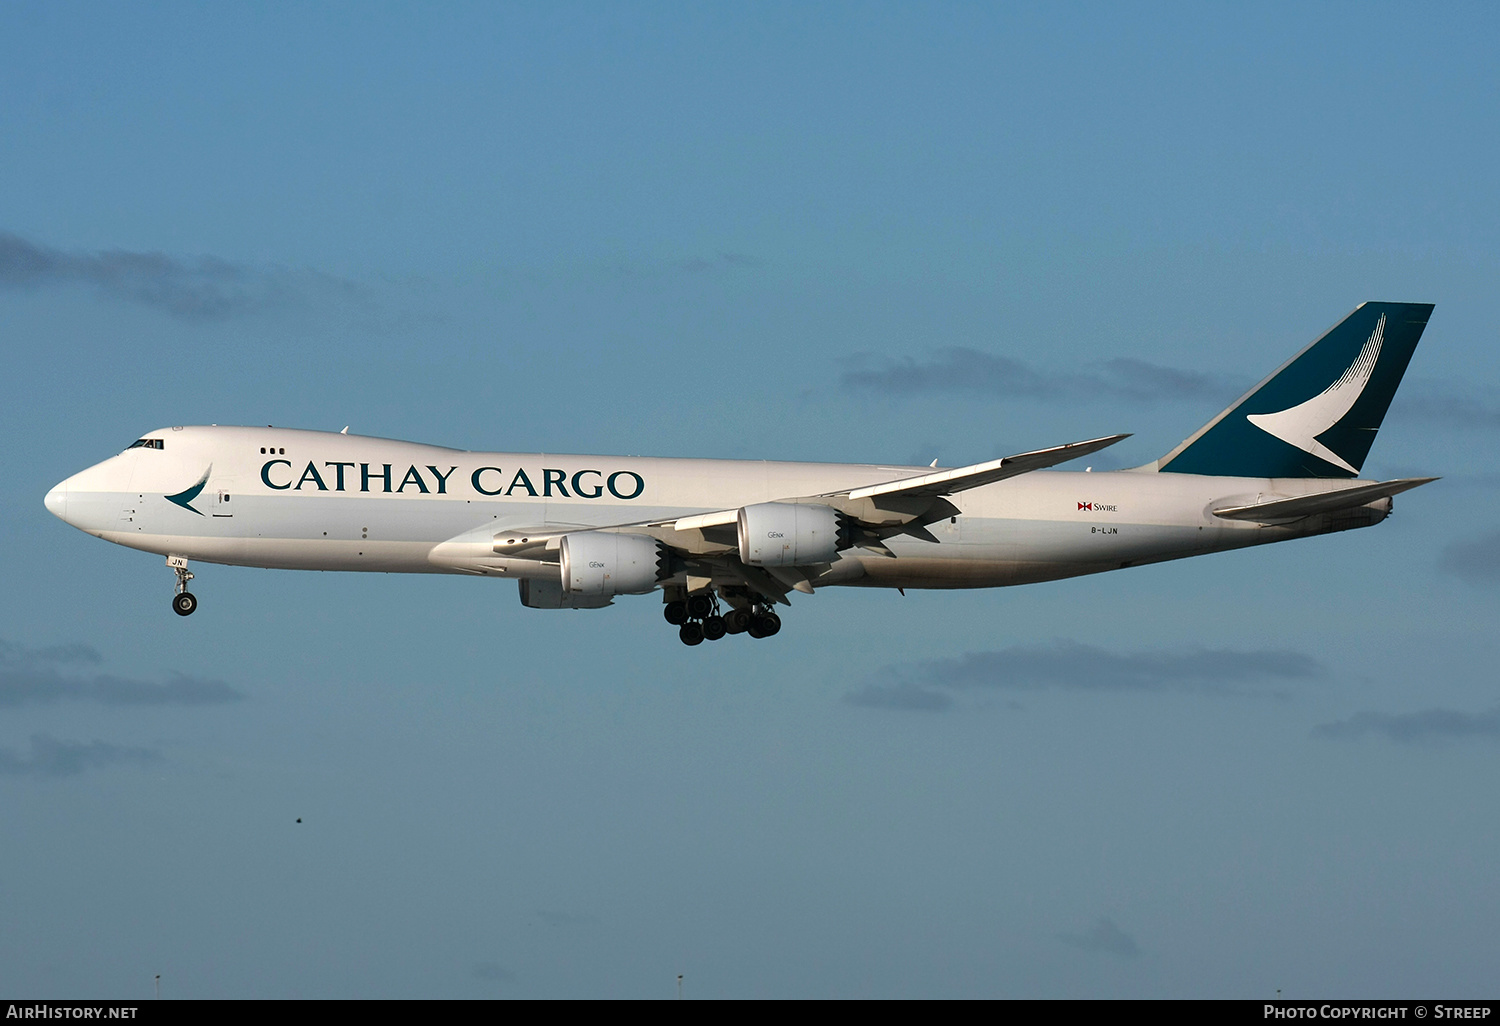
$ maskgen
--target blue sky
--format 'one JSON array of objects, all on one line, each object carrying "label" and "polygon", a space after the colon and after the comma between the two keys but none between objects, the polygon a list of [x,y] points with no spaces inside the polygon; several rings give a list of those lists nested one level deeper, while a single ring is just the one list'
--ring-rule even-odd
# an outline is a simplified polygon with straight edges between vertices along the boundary
[{"label": "blue sky", "polygon": [[[1500,688],[1496,688],[1500,386],[1493,312],[1500,234],[1492,7],[1105,5],[101,5],[15,3],[0,12],[0,419],[12,444],[0,496],[0,817],[0,992],[62,996],[178,996],[671,996],[682,972],[688,996],[1484,996],[1494,988]],[[646,598],[601,611],[534,612],[493,581],[200,568],[197,616],[170,615],[171,576],[158,558],[93,541],[45,513],[45,490],[153,428],[176,423],[278,423],[486,449],[955,464],[1117,431],[1136,433],[1098,467],[1154,460],[1362,300],[1435,302],[1435,314],[1365,469],[1375,477],[1442,474],[1376,529],[1028,588],[948,594],[828,590],[795,602],[774,641],[683,648]]]}]

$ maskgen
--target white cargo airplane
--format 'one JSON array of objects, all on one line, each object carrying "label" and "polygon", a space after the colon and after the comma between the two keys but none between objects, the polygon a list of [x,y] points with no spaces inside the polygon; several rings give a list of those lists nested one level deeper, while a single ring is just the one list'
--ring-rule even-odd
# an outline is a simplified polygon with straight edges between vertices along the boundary
[{"label": "white cargo airplane", "polygon": [[149,433],[121,453],[60,483],[44,498],[48,509],[69,524],[105,540],[164,555],[178,577],[172,608],[183,617],[195,611],[188,560],[269,568],[454,573],[517,579],[522,605],[535,608],[598,608],[618,596],[662,591],[666,618],[689,646],[737,632],[765,638],[781,628],[773,605],[830,584],[903,588],[973,588],[1033,583],[1370,525],[1388,516],[1394,495],[1434,479],[1363,481],[1357,475],[1433,308],[1428,304],[1366,303],[1160,460],[1127,471],[1050,473],[1043,469],[1098,451],[1128,436],[1112,435],[954,469],[884,466],[472,452],[342,433],[252,427],[171,427]]}]

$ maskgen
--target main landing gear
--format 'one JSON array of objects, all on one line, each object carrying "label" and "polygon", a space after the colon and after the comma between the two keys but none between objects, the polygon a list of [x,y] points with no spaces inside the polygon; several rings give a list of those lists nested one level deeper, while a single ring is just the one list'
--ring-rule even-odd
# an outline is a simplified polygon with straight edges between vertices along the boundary
[{"label": "main landing gear", "polygon": [[748,633],[752,638],[765,638],[775,634],[781,629],[781,620],[771,609],[769,601],[758,595],[748,595],[748,606],[737,606],[720,615],[718,598],[710,592],[698,592],[683,598],[669,598],[664,607],[664,617],[668,623],[679,627],[679,638],[685,645],[696,646],[706,640],[715,642],[728,634]]},{"label": "main landing gear", "polygon": [[189,616],[198,608],[198,601],[194,595],[187,590],[188,582],[196,576],[187,569],[187,559],[183,557],[169,556],[166,564],[176,572],[177,580],[172,605],[173,611],[180,616]]}]

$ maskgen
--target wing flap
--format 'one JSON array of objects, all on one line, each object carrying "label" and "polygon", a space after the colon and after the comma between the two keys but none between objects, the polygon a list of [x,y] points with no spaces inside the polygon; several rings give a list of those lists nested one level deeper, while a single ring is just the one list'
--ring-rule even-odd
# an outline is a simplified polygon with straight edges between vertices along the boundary
[{"label": "wing flap", "polygon": [[1226,519],[1265,522],[1284,521],[1361,506],[1380,499],[1389,497],[1430,482],[1438,478],[1414,478],[1394,480],[1245,505],[1222,507],[1213,511],[1215,516]]},{"label": "wing flap", "polygon": [[664,521],[650,526],[670,526],[676,531],[699,530],[704,528],[734,525],[737,521],[738,508],[679,518],[674,521]]}]

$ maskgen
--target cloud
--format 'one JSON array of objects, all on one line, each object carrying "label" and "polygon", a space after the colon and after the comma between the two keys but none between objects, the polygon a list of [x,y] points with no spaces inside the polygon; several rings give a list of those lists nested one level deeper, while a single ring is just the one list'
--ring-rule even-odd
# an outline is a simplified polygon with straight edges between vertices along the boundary
[{"label": "cloud", "polygon": [[[1105,397],[1127,401],[1202,400],[1228,405],[1251,384],[1235,375],[1218,375],[1176,368],[1132,358],[1117,358],[1071,372],[1037,370],[1021,360],[964,347],[937,349],[924,359],[859,354],[846,358],[839,382],[846,390],[891,396],[942,395],[1044,399]],[[1445,427],[1482,430],[1500,428],[1500,397],[1462,383],[1430,379],[1409,382],[1391,406],[1392,419],[1423,421]]]},{"label": "cloud", "polygon": [[1132,358],[1119,358],[1103,363],[1103,375],[1083,375],[1077,390],[1085,394],[1094,394],[1099,391],[1138,401],[1153,401],[1167,399],[1211,399],[1227,403],[1243,393],[1246,383],[1233,376],[1223,376],[1169,367]]},{"label": "cloud", "polygon": [[1094,928],[1083,934],[1059,934],[1057,938],[1069,945],[1090,952],[1109,954],[1127,958],[1136,958],[1140,951],[1137,943],[1108,918],[1100,918]]},{"label": "cloud", "polygon": [[508,982],[515,979],[515,975],[497,963],[486,961],[475,963],[471,969],[471,976],[477,979],[489,982]]},{"label": "cloud", "polygon": [[1475,584],[1500,584],[1500,532],[1495,532],[1472,541],[1452,543],[1444,548],[1440,561],[1441,569]]},{"label": "cloud", "polygon": [[121,763],[143,764],[158,761],[162,756],[152,749],[122,747],[97,740],[87,744],[59,739],[41,733],[30,737],[31,752],[29,756],[22,755],[11,749],[0,747],[0,775],[57,777],[74,776],[86,770]]},{"label": "cloud", "polygon": [[952,696],[905,681],[901,681],[894,684],[886,685],[867,683],[860,688],[845,695],[844,700],[849,704],[865,707],[912,711],[944,711],[953,704]]},{"label": "cloud", "polygon": [[589,277],[600,277],[621,282],[726,273],[745,272],[759,269],[765,265],[761,259],[746,254],[730,252],[721,252],[708,256],[698,256],[670,259],[623,257],[588,267],[585,272]]},{"label": "cloud", "polygon": [[1101,396],[1134,401],[1155,401],[1177,399],[1207,399],[1227,404],[1241,389],[1238,379],[1173,368],[1129,358],[1113,359],[1080,372],[1042,372],[1012,358],[961,347],[938,350],[928,359],[876,357],[864,353],[847,359],[839,380],[846,390],[895,396],[932,395],[958,395],[984,397],[1047,398],[1070,397],[1097,398]]},{"label": "cloud", "polygon": [[1411,382],[1407,388],[1398,393],[1390,409],[1390,416],[1395,419],[1424,421],[1447,427],[1465,429],[1500,429],[1500,401],[1493,395],[1484,395],[1474,388],[1461,383],[1429,379]]},{"label": "cloud", "polygon": [[209,256],[183,259],[156,252],[105,250],[90,252],[67,252],[30,242],[8,232],[0,232],[0,288],[25,289],[74,285],[92,287],[106,297],[145,305],[185,320],[222,320],[272,308],[299,304],[316,296],[358,298],[364,290],[353,282],[317,272],[254,267]]},{"label": "cloud", "polygon": [[240,700],[244,695],[223,681],[174,673],[162,684],[79,669],[98,665],[103,660],[95,650],[85,645],[66,645],[32,650],[0,639],[0,707],[12,707],[30,704],[50,704],[63,700],[93,701],[108,705],[192,705],[215,704]]},{"label": "cloud", "polygon": [[952,692],[976,689],[1115,691],[1153,692],[1184,691],[1202,694],[1231,695],[1246,693],[1245,686],[1267,682],[1305,680],[1324,676],[1324,668],[1308,654],[1285,650],[1184,649],[1118,653],[1068,640],[1060,640],[1048,645],[1014,646],[1000,650],[967,653],[962,656],[890,665],[876,672],[861,687],[842,696],[846,703],[858,706],[908,711],[943,711],[953,704]]},{"label": "cloud", "polygon": [[1405,743],[1436,743],[1469,738],[1500,739],[1500,706],[1483,713],[1467,713],[1455,710],[1431,709],[1411,713],[1391,714],[1366,711],[1361,712],[1346,720],[1316,726],[1313,731],[1314,736],[1331,739],[1353,739],[1372,734],[1380,735],[1390,740]]},{"label": "cloud", "polygon": [[96,664],[102,663],[102,657],[96,649],[85,644],[77,643],[50,646],[38,649],[28,650],[11,645],[0,638],[0,667],[13,660],[73,664],[77,663]]}]

